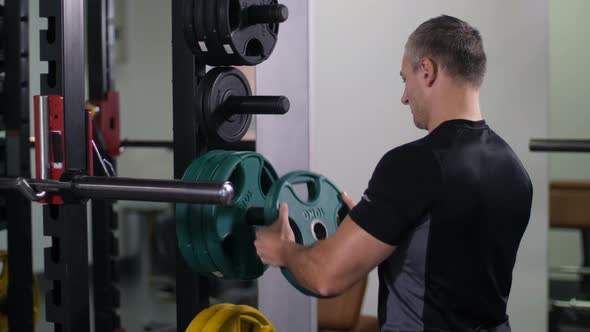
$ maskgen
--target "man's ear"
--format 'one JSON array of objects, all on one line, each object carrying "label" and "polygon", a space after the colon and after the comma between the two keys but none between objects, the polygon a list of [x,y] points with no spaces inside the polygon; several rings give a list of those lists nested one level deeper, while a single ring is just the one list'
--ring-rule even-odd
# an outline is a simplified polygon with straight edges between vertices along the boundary
[{"label": "man's ear", "polygon": [[428,87],[432,87],[436,80],[438,76],[438,72],[439,68],[436,62],[429,58],[422,58],[420,61],[420,66],[422,70],[422,78],[424,81],[426,86]]}]

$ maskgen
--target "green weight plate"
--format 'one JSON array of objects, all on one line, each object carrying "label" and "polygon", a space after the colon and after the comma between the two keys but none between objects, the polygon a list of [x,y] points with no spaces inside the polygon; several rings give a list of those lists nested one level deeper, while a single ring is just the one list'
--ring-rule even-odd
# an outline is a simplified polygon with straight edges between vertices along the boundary
[{"label": "green weight plate", "polygon": [[[191,239],[191,234],[193,233],[196,226],[196,221],[191,218],[190,214],[191,204],[182,203],[180,204],[176,204],[176,223],[178,243],[180,249],[186,262],[194,269],[198,269],[198,264],[199,260],[196,257],[193,243]],[[218,151],[212,151],[194,160],[185,172],[182,179],[192,181],[196,181],[196,174],[200,171],[202,166],[212,157],[221,152]]]},{"label": "green weight plate", "polygon": [[[299,171],[290,173],[279,179],[272,188],[266,201],[264,216],[267,224],[272,224],[277,220],[279,212],[279,206],[282,201],[289,205],[289,220],[294,233],[296,242],[305,246],[309,246],[334,234],[340,223],[348,213],[348,209],[341,199],[341,192],[333,183],[323,176],[308,171]],[[320,296],[302,287],[287,269],[282,268],[282,273],[293,286],[306,295],[320,297]],[[300,192],[305,189],[306,193]],[[307,185],[302,187],[298,185]]]},{"label": "green weight plate", "polygon": [[[202,215],[202,210],[205,205],[196,205],[191,205],[191,215],[194,226],[194,230],[191,236],[191,241],[195,249],[195,253],[199,262],[200,269],[197,271],[203,274],[207,274],[211,273],[214,275],[217,270],[212,262],[207,250],[207,248],[203,236],[203,224],[205,221]],[[216,168],[220,161],[224,159],[227,155],[227,152],[223,151],[217,151],[201,168],[199,172],[195,174],[196,181],[203,181],[201,176],[211,168]]]},{"label": "green weight plate", "polygon": [[[211,244],[219,241],[217,237],[210,232],[209,229],[214,228],[219,221],[216,214],[217,206],[210,205],[208,206],[203,206],[201,211],[203,220],[201,232],[202,235],[205,240],[203,242],[211,259],[213,264],[216,268],[216,275],[221,278],[234,279],[232,269],[227,267],[232,265],[231,261],[229,262],[224,261],[228,255],[222,251],[226,249],[221,246]],[[224,166],[222,164],[228,160],[233,160],[237,157],[232,153],[228,153],[226,157],[216,165],[217,167],[211,169],[207,172],[203,174],[203,181],[216,181],[215,172]],[[240,190],[237,184],[234,184],[234,199],[232,202],[232,208],[235,204],[236,194]],[[230,231],[233,229],[232,224],[236,221],[233,219],[229,221],[230,225],[228,225]]]},{"label": "green weight plate", "polygon": [[[187,264],[197,271],[201,268],[199,264],[200,261],[197,257],[195,249],[195,244],[192,240],[193,234],[196,232],[200,232],[199,224],[200,220],[194,219],[191,210],[195,208],[192,204],[180,203],[176,205],[176,222],[177,236],[179,248]],[[196,181],[200,172],[202,171],[203,166],[207,164],[209,160],[224,152],[222,151],[212,151],[194,160],[185,172],[182,179],[190,181]]]},{"label": "green weight plate", "polygon": [[[197,261],[194,254],[192,243],[190,240],[191,228],[189,213],[189,204],[179,203],[176,206],[176,227],[178,243],[179,248],[186,262],[193,268]],[[182,178],[183,180],[194,181],[194,173],[208,157],[208,155],[203,155],[193,161],[185,171]]]},{"label": "green weight plate", "polygon": [[[196,221],[197,221],[197,225],[194,229],[199,230],[193,234],[192,240],[195,246],[197,257],[201,263],[202,269],[199,271],[204,274],[211,274],[216,277],[221,278],[225,276],[224,272],[220,270],[211,257],[211,253],[207,245],[208,240],[205,230],[206,225],[214,221],[204,212],[210,205],[194,205],[192,211]],[[197,177],[198,181],[212,181],[212,175],[219,166],[222,165],[223,161],[231,155],[228,151],[223,151],[208,161],[207,165],[204,165],[200,173]]]},{"label": "green weight plate", "polygon": [[[210,234],[209,229],[213,227],[218,223],[217,216],[211,211],[215,211],[215,205],[204,205],[201,210],[203,223],[202,222],[201,234],[204,240],[203,242],[213,266],[215,267],[215,275],[220,278],[234,279],[231,275],[231,271],[228,271],[226,267],[229,263],[219,261],[219,257],[226,257],[226,255],[217,251],[218,250],[225,250],[217,246],[212,246],[211,243],[217,241],[217,237],[211,237]],[[203,181],[216,181],[215,173],[220,169],[227,160],[232,160],[234,157],[233,151],[227,153],[226,158],[218,161],[216,167],[203,174]],[[236,185],[234,185],[234,190],[238,190]],[[233,207],[235,199],[231,202]]]},{"label": "green weight plate", "polygon": [[[267,266],[262,263],[256,254],[256,250],[253,244],[255,237],[255,231],[257,227],[249,226],[245,217],[246,211],[248,207],[263,207],[266,196],[274,183],[278,178],[276,173],[270,164],[262,155],[255,153],[244,153],[240,155],[240,161],[238,165],[245,169],[257,169],[257,173],[255,177],[239,177],[246,172],[237,171],[233,171],[230,177],[230,181],[236,181],[236,183],[244,183],[240,187],[244,188],[235,202],[243,202],[242,206],[247,206],[245,210],[240,211],[242,217],[238,219],[242,222],[236,227],[243,230],[232,234],[240,234],[229,244],[233,243],[233,253],[231,256],[234,260],[234,266],[237,266],[239,279],[252,279],[257,278],[264,273]],[[251,188],[254,194],[250,194],[245,190]],[[220,230],[216,229],[217,235],[220,235]],[[262,194],[257,199],[256,196]]]},{"label": "green weight plate", "polygon": [[[195,263],[191,265],[195,271],[203,274],[207,274],[216,272],[216,268],[208,255],[208,252],[202,235],[203,219],[201,211],[204,205],[192,204],[188,208],[189,214],[188,219],[191,226],[188,240],[191,244],[193,252]],[[205,173],[211,167],[215,168],[218,164],[220,159],[226,158],[227,153],[224,151],[213,151],[208,153],[208,157],[192,175],[192,178],[196,181],[201,181],[201,174]]]},{"label": "green weight plate", "polygon": [[229,158],[216,170],[213,181],[232,181],[236,190],[232,207],[208,206],[205,210],[210,215],[215,217],[215,223],[206,225],[205,230],[208,239],[207,245],[215,263],[225,274],[227,278],[234,279],[249,280],[257,278],[263,274],[266,267],[259,259],[253,244],[255,237],[255,227],[247,225],[246,212],[249,207],[263,207],[266,198],[266,194],[277,178],[276,173],[270,164],[261,154],[253,153],[235,153],[233,158]]}]

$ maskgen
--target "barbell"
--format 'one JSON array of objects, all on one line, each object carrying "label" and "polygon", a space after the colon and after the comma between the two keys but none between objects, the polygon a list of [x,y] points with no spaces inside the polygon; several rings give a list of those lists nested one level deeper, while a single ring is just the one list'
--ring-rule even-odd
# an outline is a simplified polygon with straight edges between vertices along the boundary
[{"label": "barbell", "polygon": [[[49,195],[59,195],[65,202],[95,199],[175,202],[178,246],[187,264],[201,274],[236,280],[252,280],[261,276],[268,267],[259,260],[254,244],[256,229],[273,224],[278,217],[280,201],[289,203],[289,220],[297,242],[307,247],[332,235],[348,212],[346,205],[342,202],[338,188],[326,178],[318,174],[305,171],[291,172],[280,178],[268,160],[259,153],[215,150],[207,153],[193,161],[184,174],[182,180],[160,180],[86,176],[67,173],[59,180],[12,178],[0,178],[0,189],[16,190],[32,201],[41,201]],[[283,274],[296,288],[308,295],[319,296],[300,286],[288,270],[282,269]]]},{"label": "barbell", "polygon": [[[295,241],[307,247],[332,235],[348,212],[348,208],[342,202],[338,188],[325,177],[311,172],[303,171],[292,172],[279,179],[271,164],[260,154],[253,152],[237,152],[216,150],[208,153],[195,160],[184,174],[183,181],[228,181],[233,184],[235,192],[231,204],[224,206],[193,204],[176,204],[176,219],[178,244],[185,260],[192,269],[204,275],[210,275],[220,278],[240,280],[251,280],[260,277],[268,267],[257,256],[254,244],[256,229],[273,224],[278,217],[280,201],[289,204],[289,220],[295,235]],[[288,270],[283,268],[282,272],[289,282],[302,292],[312,296],[318,296],[300,285]]]}]

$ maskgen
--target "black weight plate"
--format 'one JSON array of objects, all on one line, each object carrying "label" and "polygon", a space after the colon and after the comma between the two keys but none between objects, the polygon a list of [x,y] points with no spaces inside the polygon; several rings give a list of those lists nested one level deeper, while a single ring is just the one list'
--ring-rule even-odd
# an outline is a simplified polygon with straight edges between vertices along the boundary
[{"label": "black weight plate", "polygon": [[193,0],[187,6],[188,15],[185,19],[185,33],[187,41],[191,46],[191,50],[203,62],[208,65],[215,66],[250,65],[256,65],[267,59],[273,51],[277,42],[279,23],[265,24],[249,24],[248,19],[248,8],[255,5],[278,5],[278,0]]},{"label": "black weight plate", "polygon": [[209,114],[209,111],[205,110],[204,99],[204,95],[210,92],[215,78],[215,75],[212,74],[210,69],[210,71],[206,73],[202,80],[199,82],[195,96],[195,103],[194,101],[196,116],[197,124],[200,131],[204,133],[208,133],[207,124],[205,114]]},{"label": "black weight plate", "polygon": [[217,11],[217,0],[199,0],[205,3],[203,12],[205,16],[203,18],[205,29],[205,33],[208,47],[210,48],[208,56],[209,58],[222,57],[226,54],[224,51],[217,32],[219,24],[216,13]]},{"label": "black weight plate", "polygon": [[200,0],[191,0],[194,1],[194,5],[192,14],[193,24],[195,34],[195,38],[197,43],[197,49],[202,53],[208,53],[208,48],[206,43],[205,32],[204,20],[202,18],[204,8],[203,7],[204,3]]},{"label": "black weight plate", "polygon": [[[245,14],[250,6],[257,5],[274,5],[278,4],[278,0],[217,0],[219,3],[218,17],[219,27],[220,40],[226,50],[231,49],[234,54],[235,59],[234,63],[240,65],[256,65],[266,60],[272,53],[276,45],[278,37],[278,30],[279,24],[256,24],[252,25],[248,23]],[[236,14],[237,6],[236,2],[241,3],[241,12]],[[233,17],[240,17],[240,20]]]},{"label": "black weight plate", "polygon": [[203,80],[199,90],[202,100],[202,110],[200,114],[201,119],[210,139],[220,142],[234,143],[240,141],[249,129],[252,118],[250,114],[236,114],[228,117],[224,115],[222,108],[224,101],[231,96],[251,96],[251,91],[248,80],[242,72],[238,69],[226,67],[219,67],[213,69],[208,72]]},{"label": "black weight plate", "polygon": [[[199,46],[199,59],[208,65],[215,66],[227,66],[236,65],[234,57],[228,56],[228,50],[224,48],[219,39],[218,31],[220,25],[217,20],[217,0],[195,0],[194,22],[196,34],[196,38]],[[233,52],[229,47],[229,53]]]},{"label": "black weight plate", "polygon": [[223,56],[221,56],[215,59],[210,59],[210,65],[243,65],[240,54],[236,54],[236,52],[232,46],[231,40],[227,41],[227,36],[231,36],[232,32],[241,26],[244,9],[246,5],[245,1],[235,0],[215,0],[216,6],[216,10],[214,14],[215,18],[218,23],[217,28],[217,35],[220,45],[224,52]]},{"label": "black weight plate", "polygon": [[211,1],[207,0],[194,0],[193,23],[197,45],[197,52],[196,54],[200,60],[208,64],[208,59],[223,56],[219,43],[209,39],[210,37],[208,33],[210,23],[209,23],[212,13],[207,12]]},{"label": "black weight plate", "polygon": [[197,54],[199,51],[195,33],[195,29],[193,17],[195,4],[194,0],[186,0],[184,6],[184,36],[187,43],[193,54]]}]

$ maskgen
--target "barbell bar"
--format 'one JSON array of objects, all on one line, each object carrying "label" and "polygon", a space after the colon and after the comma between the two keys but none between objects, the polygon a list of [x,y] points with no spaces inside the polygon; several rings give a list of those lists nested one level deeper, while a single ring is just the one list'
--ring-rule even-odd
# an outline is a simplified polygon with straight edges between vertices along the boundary
[{"label": "barbell bar", "polygon": [[535,152],[590,152],[590,140],[561,139],[531,139],[529,146],[530,151]]},{"label": "barbell bar", "polygon": [[139,179],[133,178],[107,177],[75,176],[70,180],[58,180],[26,179],[22,177],[12,178],[4,177],[0,179],[0,190],[16,190],[31,201],[40,201],[48,194],[68,195],[78,199],[127,200],[134,201],[166,202],[223,205],[228,207],[233,199],[234,187],[230,182],[200,182],[176,180]]}]

